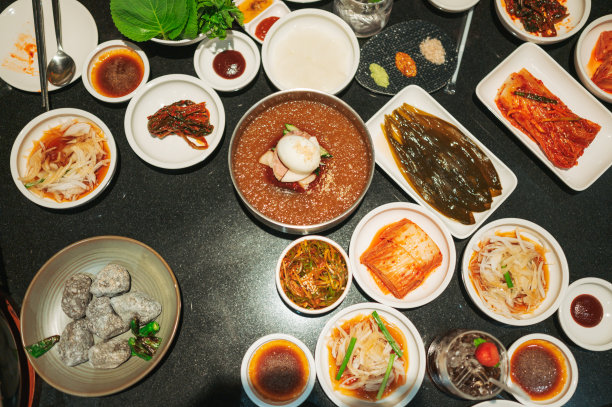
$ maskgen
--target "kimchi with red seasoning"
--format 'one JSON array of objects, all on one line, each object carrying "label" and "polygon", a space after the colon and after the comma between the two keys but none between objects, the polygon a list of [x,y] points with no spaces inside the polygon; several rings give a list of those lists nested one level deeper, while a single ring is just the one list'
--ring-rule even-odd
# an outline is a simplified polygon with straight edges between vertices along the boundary
[{"label": "kimchi with red seasoning", "polygon": [[612,93],[612,31],[603,31],[600,35],[591,56],[588,67],[596,67],[592,76],[591,79],[599,88],[608,93]]},{"label": "kimchi with red seasoning", "polygon": [[553,37],[557,36],[555,24],[560,22],[569,15],[566,7],[557,0],[504,0],[507,11],[513,19],[518,19],[522,23],[525,30],[533,34],[545,37]]},{"label": "kimchi with red seasoning", "polygon": [[506,80],[499,89],[495,101],[497,106],[505,118],[539,145],[546,156],[555,166],[564,169],[568,169],[576,165],[579,158],[590,144],[601,129],[600,125],[575,114],[556,96],[547,89],[542,82],[533,76],[530,72],[523,68],[518,72],[512,73]]}]

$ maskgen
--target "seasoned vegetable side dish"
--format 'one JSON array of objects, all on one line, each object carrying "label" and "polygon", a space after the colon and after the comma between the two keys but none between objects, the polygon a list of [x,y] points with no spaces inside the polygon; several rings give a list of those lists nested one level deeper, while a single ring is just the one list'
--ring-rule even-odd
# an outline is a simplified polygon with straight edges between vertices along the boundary
[{"label": "seasoned vegetable side dish", "polygon": [[[210,113],[206,107],[205,102],[197,103],[190,100],[181,100],[160,109],[152,115],[147,117],[148,121],[148,129],[151,134],[161,139],[169,135],[177,135],[183,138],[191,148],[203,150],[208,148],[208,143],[205,137],[214,131],[214,127],[210,122]],[[193,138],[195,142],[190,139]]]},{"label": "seasoned vegetable side dish", "polygon": [[539,145],[546,157],[556,166],[563,169],[568,169],[576,165],[579,159],[601,129],[600,125],[573,113],[560,99],[547,89],[542,82],[533,76],[530,72],[523,68],[518,72],[512,73],[501,86],[498,91],[495,102],[504,117]]},{"label": "seasoned vegetable side dish", "polygon": [[475,223],[473,212],[481,212],[489,209],[494,197],[501,194],[502,186],[497,172],[487,155],[454,125],[407,104],[403,104],[390,115],[386,115],[382,128],[395,162],[410,186],[430,205],[445,216],[467,225]]},{"label": "seasoned vegetable side dish", "polygon": [[612,31],[603,31],[598,38],[595,48],[593,49],[592,54],[587,67],[592,73],[591,80],[600,88],[606,92],[612,93]]},{"label": "seasoned vegetable side dish", "polygon": [[397,222],[387,225],[377,233],[369,247],[360,257],[360,262],[365,265],[372,273],[375,279],[384,290],[390,292],[397,298],[402,298],[422,284],[425,280],[442,262],[442,255],[436,243],[415,223],[405,218]]},{"label": "seasoned vegetable side dish", "polygon": [[533,34],[545,37],[553,37],[557,35],[555,24],[560,22],[569,15],[566,7],[558,0],[495,0],[505,2],[506,8],[511,17],[520,20],[525,30]]},{"label": "seasoned vegetable side dish", "polygon": [[59,202],[74,201],[86,195],[95,189],[105,177],[110,165],[110,152],[103,131],[92,122],[74,119],[45,131],[40,139],[34,142],[34,146],[27,160],[26,167],[26,173],[20,180],[28,190],[43,198],[49,198]]}]

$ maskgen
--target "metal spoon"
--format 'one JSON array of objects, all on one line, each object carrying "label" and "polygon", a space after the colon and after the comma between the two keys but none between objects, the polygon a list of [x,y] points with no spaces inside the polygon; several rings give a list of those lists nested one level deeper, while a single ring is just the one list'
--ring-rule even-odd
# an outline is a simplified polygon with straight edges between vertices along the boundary
[{"label": "metal spoon", "polygon": [[461,28],[461,32],[457,46],[457,64],[453,75],[448,83],[444,89],[444,92],[450,95],[454,95],[456,90],[456,83],[463,54],[465,47],[474,9],[472,6],[467,13],[463,22],[463,27]]},{"label": "metal spoon", "polygon": [[513,395],[516,399],[520,401],[520,399],[526,400],[530,400],[530,398],[522,389],[517,386],[513,385],[509,385],[493,378],[489,377],[489,381],[509,393]]},{"label": "metal spoon", "polygon": [[60,17],[59,0],[52,0],[52,5],[54,21],[57,46],[57,52],[50,61],[47,70],[47,79],[52,84],[59,87],[66,85],[72,80],[76,70],[76,66],[74,60],[67,54],[63,50],[61,40],[61,24]]}]

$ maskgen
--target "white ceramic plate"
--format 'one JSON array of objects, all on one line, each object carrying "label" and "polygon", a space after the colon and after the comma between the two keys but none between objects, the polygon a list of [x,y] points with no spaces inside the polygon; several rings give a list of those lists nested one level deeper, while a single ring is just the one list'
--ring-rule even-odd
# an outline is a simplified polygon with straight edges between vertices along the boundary
[{"label": "white ceramic plate", "polygon": [[577,33],[584,25],[589,17],[591,6],[591,0],[568,0],[561,2],[567,9],[569,14],[564,20],[554,25],[557,31],[557,35],[553,37],[545,37],[533,34],[525,30],[522,23],[517,19],[512,19],[506,10],[505,0],[494,0],[496,12],[503,26],[510,32],[521,40],[541,44],[550,44],[559,42],[567,39]]},{"label": "white ceramic plate", "polygon": [[[612,284],[606,280],[590,277],[578,280],[572,283],[569,287],[566,295],[559,308],[558,313],[560,323],[567,336],[576,344],[586,349],[594,351],[606,351],[612,349]],[[588,294],[593,296],[598,299],[603,308],[603,319],[599,324],[591,328],[584,327],[575,322],[571,315],[571,309],[572,301],[581,294]]]},{"label": "white ceramic plate", "polygon": [[[519,47],[504,60],[479,83],[476,89],[476,94],[483,104],[527,147],[558,177],[571,188],[578,191],[586,189],[602,175],[612,164],[612,113],[587,91],[551,57],[536,44],[526,43]],[[575,113],[600,125],[601,129],[589,147],[586,148],[577,165],[569,169],[560,169],[550,162],[538,145],[527,135],[514,126],[505,118],[496,105],[495,100],[498,90],[510,74],[519,71],[525,67],[533,76],[542,81],[544,85]]]},{"label": "white ceramic plate", "polygon": [[472,407],[520,407],[523,405],[521,404],[513,401],[501,399],[496,399],[492,400],[488,400],[477,404]]},{"label": "white ceramic plate", "polygon": [[612,30],[612,14],[610,14],[599,18],[592,22],[584,29],[577,42],[574,54],[574,65],[579,78],[585,87],[598,98],[612,104],[612,93],[606,92],[597,86],[591,79],[594,72],[589,72],[587,68],[593,50],[601,33]]},{"label": "white ceramic plate", "polygon": [[169,40],[160,39],[156,38],[152,38],[151,41],[160,44],[170,46],[187,46],[195,44],[207,38],[205,34],[199,34],[196,38],[192,39]]},{"label": "white ceramic plate", "polygon": [[[560,407],[567,403],[573,395],[577,387],[579,371],[576,361],[570,349],[560,340],[552,336],[544,334],[537,333],[524,336],[515,341],[508,350],[508,357],[510,361],[513,354],[522,343],[536,339],[550,342],[554,345],[564,354],[566,361],[566,365],[568,377],[564,388],[559,395],[549,400],[543,401],[533,401],[522,398],[515,395],[514,397],[523,405],[533,407],[545,406],[550,407]],[[508,385],[512,384],[512,375],[509,374],[507,380]]]},{"label": "white ceramic plate", "polygon": [[[368,120],[366,124],[373,140],[376,163],[407,193],[416,201],[436,214],[444,223],[452,235],[460,239],[464,239],[470,235],[502,204],[515,188],[517,184],[517,179],[513,172],[452,116],[437,101],[421,88],[415,85],[409,85],[396,95],[384,106]],[[445,216],[438,212],[430,205],[409,185],[396,164],[381,128],[385,115],[390,114],[396,109],[401,107],[405,102],[415,107],[438,117],[456,126],[489,157],[498,173],[502,187],[502,194],[494,198],[490,209],[483,212],[474,212],[475,224],[471,225],[466,225]]]},{"label": "white ceramic plate", "polygon": [[429,2],[437,8],[443,11],[455,13],[465,11],[476,5],[480,0],[429,0]]},{"label": "white ceramic plate", "polygon": [[336,95],[351,82],[358,68],[360,52],[358,43],[354,33],[347,23],[337,16],[329,12],[316,9],[302,9],[288,14],[273,25],[267,35],[262,47],[262,61],[266,74],[275,87],[281,90],[296,88],[310,88]]},{"label": "white ceramic plate", "polygon": [[[464,252],[461,266],[463,283],[471,299],[481,311],[491,318],[508,325],[523,326],[539,323],[553,314],[559,307],[566,293],[569,281],[569,268],[564,252],[554,237],[539,225],[526,220],[514,218],[506,218],[489,223],[479,230],[469,241]],[[497,232],[513,232],[518,228],[521,235],[535,241],[546,249],[545,257],[549,272],[549,281],[545,299],[534,311],[523,316],[519,319],[510,318],[499,314],[490,308],[480,297],[476,291],[470,277],[469,266],[470,260],[480,241],[484,238]]]},{"label": "white ceramic plate", "polygon": [[[249,35],[258,42],[261,44],[264,42],[256,35],[257,25],[265,19],[269,17],[282,17],[290,13],[291,11],[287,5],[281,0],[275,0],[272,5],[267,8],[263,11],[256,17],[248,23],[244,24],[244,28]],[[277,20],[274,24],[275,24],[279,21]]]},{"label": "white ceramic plate", "polygon": [[[422,383],[425,373],[426,364],[425,351],[422,339],[417,329],[409,319],[398,311],[385,305],[374,303],[361,303],[346,308],[335,315],[326,323],[319,337],[315,352],[315,360],[318,379],[327,396],[339,407],[368,407],[373,406],[384,407],[405,406],[414,398]],[[388,396],[376,402],[372,402],[347,396],[335,391],[331,382],[329,360],[329,349],[327,343],[335,326],[360,315],[370,315],[375,309],[381,317],[401,330],[406,339],[408,359],[408,367],[405,384],[401,386]]]},{"label": "white ceramic plate", "polygon": [[[353,270],[349,257],[341,246],[336,242],[324,236],[311,235],[302,237],[291,242],[280,255],[275,271],[275,278],[276,286],[280,296],[287,305],[302,314],[314,315],[318,315],[326,313],[337,307],[346,297],[351,287]],[[282,261],[291,248],[292,248],[304,240],[319,240],[327,243],[337,249],[345,261],[347,268],[347,280],[345,289],[334,303],[326,307],[314,310],[315,309],[307,309],[299,306],[290,299],[285,292],[282,286],[280,275]]]},{"label": "white ceramic plate", "polygon": [[[102,192],[108,185],[114,174],[117,162],[117,148],[113,137],[108,127],[99,118],[88,112],[82,110],[70,108],[64,108],[48,111],[38,116],[29,122],[21,131],[15,140],[11,151],[10,164],[12,178],[20,192],[31,201],[41,206],[54,209],[66,209],[82,205],[92,200]],[[109,150],[111,161],[106,176],[93,191],[79,199],[69,202],[58,202],[49,198],[42,198],[29,191],[19,179],[26,173],[27,159],[33,147],[35,141],[41,138],[44,131],[64,123],[72,119],[77,119],[90,121],[96,124],[104,133]]]},{"label": "white ceramic plate", "polygon": [[[109,103],[119,103],[127,101],[132,98],[139,88],[143,86],[147,81],[149,77],[150,71],[149,61],[144,51],[136,45],[130,42],[122,40],[111,40],[98,45],[87,57],[82,69],[83,75],[82,80],[86,89],[91,95],[100,100]],[[94,88],[91,82],[91,73],[99,58],[102,54],[112,50],[121,48],[130,49],[138,54],[143,64],[143,76],[139,85],[133,91],[126,95],[119,97],[108,97],[99,93]]]},{"label": "white ceramic plate", "polygon": [[[246,35],[240,32],[228,30],[226,40],[212,39],[201,42],[196,49],[194,56],[194,68],[199,78],[216,90],[229,92],[241,89],[250,83],[256,76],[259,71],[261,60],[259,50],[256,44]],[[213,67],[213,61],[217,55],[228,50],[234,50],[239,52],[245,58],[245,71],[239,76],[232,79],[227,79],[217,74]]]},{"label": "white ceramic plate", "polygon": [[[374,300],[388,306],[403,309],[419,307],[432,301],[440,295],[447,287],[454,273],[456,261],[456,252],[454,242],[446,227],[439,218],[429,211],[418,205],[409,203],[399,202],[383,205],[371,211],[359,222],[352,235],[349,251],[349,256],[355,279],[361,288]],[[378,231],[385,226],[405,218],[414,222],[429,235],[439,248],[443,256],[442,264],[432,272],[421,285],[401,299],[396,298],[393,294],[383,292],[379,287],[367,267],[360,262],[361,255],[367,250]]]},{"label": "white ceramic plate", "polygon": [[[225,122],[225,114],[223,104],[215,91],[201,80],[192,76],[179,74],[173,74],[157,78],[149,82],[136,93],[128,105],[125,116],[124,125],[127,139],[131,147],[138,156],[148,163],[157,167],[168,169],[175,169],[186,168],[201,162],[211,154],[219,144],[224,132]],[[210,122],[214,127],[213,132],[206,137],[209,147],[204,150],[197,150],[190,147],[181,137],[170,135],[162,139],[152,136],[147,129],[147,117],[154,114],[161,108],[181,100],[191,100],[196,103],[206,102],[206,107],[210,113]]]},{"label": "white ceramic plate", "polygon": [[[32,62],[27,64],[27,55],[24,51],[20,51],[16,45],[23,41],[36,45],[32,7],[32,2],[27,0],[18,0],[5,9],[0,15],[0,71],[0,77],[10,85],[21,90],[32,92],[40,92],[40,85],[37,53],[34,53]],[[60,0],[63,48],[75,61],[76,69],[72,82],[76,81],[81,75],[83,65],[88,54],[98,44],[98,35],[96,23],[87,9],[79,2],[75,0]],[[46,58],[48,63],[55,54],[57,50],[51,4],[51,0],[42,0],[45,32]],[[11,56],[12,53],[26,58],[26,63]],[[59,88],[49,83],[48,90],[52,91]]]},{"label": "white ceramic plate", "polygon": [[[243,388],[250,400],[260,407],[272,407],[276,406],[291,407],[298,407],[306,400],[313,389],[316,379],[316,375],[315,362],[311,352],[303,342],[293,336],[285,334],[270,334],[259,339],[250,346],[243,358],[241,366],[241,380]],[[251,358],[257,349],[266,343],[275,340],[284,340],[292,342],[298,346],[305,354],[309,365],[309,378],[305,390],[298,398],[291,402],[285,404],[281,403],[277,404],[269,404],[261,400],[255,393],[251,387],[248,371],[249,365]]]}]

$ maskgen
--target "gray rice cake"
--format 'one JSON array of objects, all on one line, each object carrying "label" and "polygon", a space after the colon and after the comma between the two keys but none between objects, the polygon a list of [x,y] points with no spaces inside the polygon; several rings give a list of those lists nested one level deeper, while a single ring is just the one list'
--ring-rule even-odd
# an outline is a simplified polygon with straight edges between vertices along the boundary
[{"label": "gray rice cake", "polygon": [[129,330],[129,323],[125,323],[124,320],[115,313],[111,304],[111,299],[107,297],[96,297],[91,300],[86,312],[89,328],[92,333],[105,340],[109,339]]},{"label": "gray rice cake", "polygon": [[130,274],[126,268],[118,264],[110,263],[101,270],[97,275],[90,288],[90,292],[97,297],[104,296],[112,297],[129,291],[130,287]]},{"label": "gray rice cake", "polygon": [[90,362],[94,368],[107,369],[111,369],[117,367],[129,359],[131,355],[131,350],[127,340],[118,338],[105,342],[101,342],[91,347],[88,352]]},{"label": "gray rice cake", "polygon": [[65,284],[61,301],[61,305],[62,309],[66,315],[73,319],[84,318],[88,304],[92,297],[90,291],[90,287],[92,283],[92,279],[90,275],[82,273],[77,273],[67,280]]},{"label": "gray rice cake", "polygon": [[94,343],[93,334],[89,331],[87,321],[84,319],[79,319],[71,322],[66,326],[60,337],[60,340],[57,345],[60,360],[67,366],[75,366],[88,360],[88,350]]},{"label": "gray rice cake", "polygon": [[145,294],[137,291],[133,291],[110,299],[111,304],[115,312],[116,312],[128,325],[133,318],[138,318],[141,324],[145,324],[153,320],[161,313],[162,309],[161,304],[156,300],[151,298]]}]

